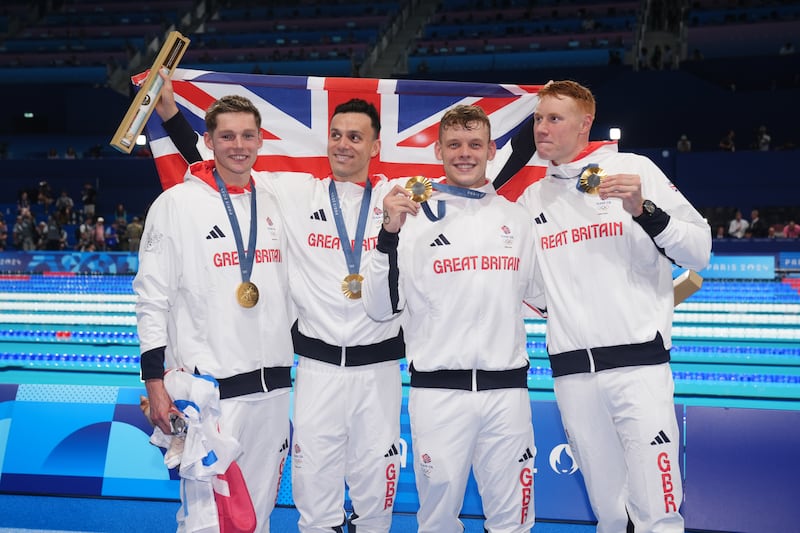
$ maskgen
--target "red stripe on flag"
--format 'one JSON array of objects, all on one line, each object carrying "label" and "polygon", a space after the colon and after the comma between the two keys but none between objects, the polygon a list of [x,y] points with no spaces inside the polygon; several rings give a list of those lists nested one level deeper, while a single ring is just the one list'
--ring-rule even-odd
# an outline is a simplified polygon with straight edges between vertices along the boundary
[{"label": "red stripe on flag", "polygon": [[[439,123],[437,122],[408,138],[397,143],[397,146],[418,148],[431,147],[438,139]],[[480,107],[489,115],[518,99],[518,97],[510,97],[506,98],[496,97],[490,98],[483,98],[473,104]]]},{"label": "red stripe on flag", "polygon": [[419,147],[419,148],[432,146],[438,138],[439,124],[438,122],[429,126],[423,130],[415,134],[408,138],[397,143],[398,146],[407,147]]},{"label": "red stripe on flag", "polygon": [[498,194],[503,196],[510,201],[515,202],[520,195],[524,192],[527,187],[545,177],[547,168],[542,166],[524,166],[509,180],[498,189]]},{"label": "red stripe on flag", "polygon": [[380,80],[371,78],[325,78],[324,87],[328,94],[328,117],[329,121],[333,114],[336,106],[353,98],[359,98],[373,104],[380,114],[380,104],[381,96],[378,92],[378,84]]},{"label": "red stripe on flag", "polygon": [[177,184],[182,182],[188,166],[186,162],[180,154],[175,153],[161,156],[154,159],[163,190],[165,190]]},{"label": "red stripe on flag", "polygon": [[331,169],[327,156],[309,157],[304,157],[300,158],[282,155],[259,155],[253,168],[257,171],[276,172],[293,172],[310,173],[315,176],[320,178],[325,177],[331,174]]},{"label": "red stripe on flag", "polygon": [[499,97],[492,97],[490,98],[483,98],[473,104],[482,108],[488,116],[503,107],[512,103],[520,97],[509,97],[505,98]]},{"label": "red stripe on flag", "polygon": [[[186,81],[174,80],[173,82],[174,92],[189,101],[194,105],[201,109],[206,110],[217,100],[217,98],[200,89],[198,86],[191,82]],[[262,138],[266,140],[276,140],[281,139],[277,135],[261,127]]]}]

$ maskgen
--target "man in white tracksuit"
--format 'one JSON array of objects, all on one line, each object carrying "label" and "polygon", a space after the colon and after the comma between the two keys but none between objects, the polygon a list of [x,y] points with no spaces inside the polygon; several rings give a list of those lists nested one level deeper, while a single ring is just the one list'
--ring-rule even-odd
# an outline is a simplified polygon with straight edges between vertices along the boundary
[{"label": "man in white tracksuit", "polygon": [[700,271],[710,260],[711,235],[709,225],[653,162],[639,155],[618,153],[615,144],[588,142],[596,108],[591,91],[572,81],[550,82],[539,93],[540,100],[534,115],[533,130],[538,158],[549,161],[546,177],[527,188],[518,201],[527,208],[533,222],[536,253],[546,297],[547,329],[546,337],[557,401],[571,448],[583,475],[600,533],[625,533],[629,519],[637,533],[683,532],[683,520],[679,512],[682,499],[678,430],[673,401],[673,379],[669,363],[674,300],[672,264]]},{"label": "man in white tracksuit", "polygon": [[[338,105],[332,117],[327,145],[332,174],[323,178],[301,173],[259,173],[259,185],[271,189],[277,197],[288,235],[291,292],[299,317],[292,330],[295,351],[299,356],[295,386],[292,456],[292,489],[294,502],[300,513],[299,528],[302,533],[341,532],[348,524],[352,533],[388,533],[400,472],[400,414],[402,391],[399,360],[406,354],[399,317],[380,323],[369,318],[360,299],[360,254],[375,247],[382,220],[382,197],[388,189],[386,177],[369,174],[369,162],[380,152],[380,118],[374,106],[358,99]],[[172,87],[168,77],[156,110],[180,152],[190,162],[203,158],[195,147],[196,135],[176,107]],[[347,518],[343,509],[346,483],[354,512]]]},{"label": "man in white tracksuit", "polygon": [[[273,508],[288,447],[291,374],[293,355],[290,327],[294,316],[288,289],[286,229],[274,197],[255,185],[251,170],[262,142],[260,114],[250,101],[237,95],[219,98],[207,111],[204,142],[215,159],[190,166],[184,182],[161,193],[148,212],[139,258],[139,270],[132,286],[137,296],[136,311],[141,350],[141,373],[147,390],[153,422],[165,433],[171,433],[169,415],[177,410],[163,383],[165,367],[214,377],[219,386],[220,406],[219,431],[239,441],[243,454],[237,459],[255,509],[258,532],[269,532],[269,515]],[[180,532],[193,503],[184,497],[178,518]]]},{"label": "man in white tracksuit", "polygon": [[434,181],[432,201],[418,204],[400,184],[384,198],[384,221],[376,250],[370,252],[365,268],[364,303],[370,316],[381,321],[405,314],[407,353],[411,376],[409,403],[414,467],[420,503],[418,515],[419,532],[452,533],[464,531],[458,518],[470,469],[474,470],[486,517],[484,528],[491,532],[527,532],[534,524],[533,485],[534,439],[527,382],[528,358],[521,304],[524,297],[536,298],[530,291],[534,270],[531,223],[523,209],[498,196],[485,176],[487,163],[496,151],[486,114],[478,106],[455,106],[441,120],[435,154],[444,163],[445,179]]}]

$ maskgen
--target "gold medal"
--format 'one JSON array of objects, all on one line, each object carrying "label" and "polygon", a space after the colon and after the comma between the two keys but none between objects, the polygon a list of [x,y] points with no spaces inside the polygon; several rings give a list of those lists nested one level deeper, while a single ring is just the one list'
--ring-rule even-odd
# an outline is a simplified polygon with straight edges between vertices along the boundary
[{"label": "gold medal", "polygon": [[360,274],[356,273],[354,274],[350,274],[344,278],[341,287],[342,291],[348,299],[361,299],[361,293],[362,283],[364,278]]},{"label": "gold medal", "polygon": [[419,203],[427,201],[430,197],[432,193],[432,184],[430,180],[423,176],[416,176],[411,178],[406,182],[405,187],[412,195],[411,199],[414,201]]},{"label": "gold medal", "polygon": [[606,174],[600,167],[590,165],[585,168],[579,178],[578,185],[578,189],[588,194],[598,194],[599,186]]},{"label": "gold medal", "polygon": [[242,307],[251,308],[255,306],[259,299],[259,291],[255,284],[251,282],[242,282],[237,288],[237,301]]}]

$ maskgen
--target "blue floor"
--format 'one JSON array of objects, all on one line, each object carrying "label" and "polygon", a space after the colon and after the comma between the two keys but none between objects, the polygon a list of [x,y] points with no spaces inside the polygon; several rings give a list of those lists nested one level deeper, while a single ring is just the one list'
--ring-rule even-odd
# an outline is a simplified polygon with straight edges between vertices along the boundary
[{"label": "blue floor", "polygon": [[[172,502],[79,498],[63,498],[47,496],[29,496],[0,494],[0,533],[38,531],[52,533],[57,531],[114,533],[119,532],[170,533],[175,531],[175,514],[180,504]],[[293,508],[277,508],[271,516],[271,533],[297,533],[298,512]],[[533,530],[537,533],[588,533],[595,530],[594,525],[567,524],[539,522]],[[391,533],[415,533],[417,528],[416,518],[412,515],[396,514],[394,518]],[[483,533],[482,520],[464,518],[465,533]]]}]

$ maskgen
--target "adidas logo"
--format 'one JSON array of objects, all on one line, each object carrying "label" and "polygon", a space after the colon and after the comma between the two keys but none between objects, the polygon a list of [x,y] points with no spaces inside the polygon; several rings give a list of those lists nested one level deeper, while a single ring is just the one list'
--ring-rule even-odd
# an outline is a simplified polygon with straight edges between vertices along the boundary
[{"label": "adidas logo", "polygon": [[205,238],[208,240],[212,239],[225,238],[226,236],[222,231],[217,225],[214,225],[212,229]]},{"label": "adidas logo", "polygon": [[536,224],[543,224],[547,223],[547,220],[543,212],[538,216],[537,217],[536,216],[534,220]]},{"label": "adidas logo", "polygon": [[653,441],[650,442],[650,445],[653,446],[669,443],[672,442],[664,432],[662,429],[656,436]]},{"label": "adidas logo", "polygon": [[279,451],[279,453],[283,453],[285,451],[289,448],[289,444],[288,439],[285,439],[285,440],[281,447]]},{"label": "adidas logo", "polygon": [[533,454],[529,448],[526,448],[526,449],[522,456],[518,461],[518,462],[522,463],[528,460],[533,458]]},{"label": "adidas logo", "polygon": [[327,221],[327,219],[323,209],[320,209],[316,211],[310,216],[310,219],[316,220]]},{"label": "adidas logo", "polygon": [[451,244],[449,240],[442,234],[438,234],[440,235],[430,244],[431,247],[449,245]]},{"label": "adidas logo", "polygon": [[392,444],[388,451],[384,456],[385,457],[391,457],[399,454],[399,452],[395,444]]}]

